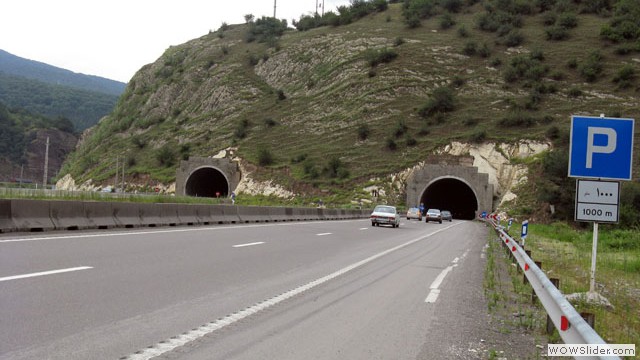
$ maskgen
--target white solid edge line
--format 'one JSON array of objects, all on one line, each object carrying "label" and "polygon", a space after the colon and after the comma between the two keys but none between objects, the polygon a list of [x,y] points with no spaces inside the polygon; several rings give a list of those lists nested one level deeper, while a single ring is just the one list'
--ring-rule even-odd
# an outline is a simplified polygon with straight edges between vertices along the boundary
[{"label": "white solid edge line", "polygon": [[426,299],[425,300],[426,303],[435,303],[437,299],[440,292],[440,290],[438,289],[431,289],[431,290]]},{"label": "white solid edge line", "polygon": [[307,221],[303,221],[292,223],[255,224],[228,225],[222,226],[208,226],[202,225],[195,227],[180,229],[168,229],[148,231],[134,231],[120,232],[98,233],[91,233],[79,235],[50,236],[40,237],[11,238],[0,240],[0,244],[3,243],[22,242],[51,240],[68,239],[93,238],[98,237],[121,236],[128,236],[152,234],[181,232],[202,231],[217,231],[235,229],[243,229],[257,227],[291,226],[331,222],[339,222],[362,221],[367,220],[365,219],[352,220],[348,219],[345,220],[317,221],[311,222]]},{"label": "white solid edge line", "polygon": [[457,223],[441,229],[434,232],[389,249],[346,267],[328,275],[279,295],[256,304],[250,307],[207,324],[171,339],[163,341],[155,345],[122,358],[124,360],[148,360],[174,350],[179,347],[187,344],[243,319],[311,289],[382,257],[403,248],[428,238],[438,233],[463,223]]},{"label": "white solid edge line", "polygon": [[19,275],[4,277],[0,278],[0,282],[27,278],[43,276],[57,274],[84,270],[93,269],[93,267],[83,266],[84,267],[79,267],[63,269],[47,271],[27,274]]},{"label": "white solid edge line", "polygon": [[264,244],[266,242],[252,242],[254,243],[249,243],[243,244],[233,245],[234,248],[246,247],[251,246]]}]

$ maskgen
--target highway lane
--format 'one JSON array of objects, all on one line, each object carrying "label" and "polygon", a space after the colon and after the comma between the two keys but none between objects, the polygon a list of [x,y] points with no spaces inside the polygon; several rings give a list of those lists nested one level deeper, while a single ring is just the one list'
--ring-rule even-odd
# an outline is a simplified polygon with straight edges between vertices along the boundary
[{"label": "highway lane", "polygon": [[[278,332],[281,346],[271,346],[264,338],[273,322],[289,324],[316,324],[315,332],[333,334],[335,328],[328,324],[335,316],[329,313],[324,321],[311,317],[303,323],[297,320],[315,313],[323,313],[327,306],[314,307],[312,299],[321,297],[330,303],[348,304],[342,311],[355,322],[364,316],[361,309],[386,314],[405,314],[399,333],[422,334],[430,321],[428,309],[412,327],[405,327],[415,315],[395,303],[410,302],[411,306],[430,306],[424,302],[430,291],[429,286],[457,258],[470,249],[478,253],[486,236],[484,228],[474,223],[430,224],[404,221],[399,229],[371,228],[369,221],[359,221],[259,224],[251,225],[146,229],[94,232],[32,235],[15,237],[7,233],[0,237],[0,278],[61,269],[88,268],[74,271],[0,281],[0,359],[99,359],[124,357],[202,325],[251,306],[398,246],[413,242],[283,302],[234,324],[251,333],[255,342],[268,348],[241,346],[244,337],[233,333],[226,327],[162,355],[166,357],[193,358],[211,358],[211,351],[233,355],[219,358],[254,358],[259,354],[270,353],[266,358],[284,358],[278,352],[282,345],[301,343],[291,335],[307,338],[301,331],[315,331],[310,325],[292,332]],[[381,328],[369,322],[358,329],[346,328],[339,331],[360,334],[367,328]],[[417,335],[412,346],[401,346],[417,351],[424,346],[424,339]],[[309,349],[319,350],[320,345],[290,346],[285,351]],[[357,294],[355,299],[341,294],[337,300],[328,300],[341,292]],[[373,344],[382,344],[378,335],[372,334]],[[221,343],[215,339],[220,336],[225,338]]]}]

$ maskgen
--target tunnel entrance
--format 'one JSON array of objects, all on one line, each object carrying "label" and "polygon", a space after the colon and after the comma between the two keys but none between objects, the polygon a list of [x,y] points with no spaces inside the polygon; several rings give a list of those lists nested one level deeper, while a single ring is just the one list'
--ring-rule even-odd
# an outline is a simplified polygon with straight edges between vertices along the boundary
[{"label": "tunnel entrance", "polygon": [[217,194],[221,197],[227,197],[229,194],[229,182],[222,172],[212,167],[204,167],[194,171],[187,179],[185,189],[185,195],[199,197],[208,197],[215,198]]},{"label": "tunnel entrance", "polygon": [[429,184],[420,197],[420,203],[424,203],[425,209],[434,208],[442,210],[449,210],[455,219],[473,220],[478,210],[478,200],[476,195],[470,186],[461,180],[454,178],[442,178],[434,181]]}]

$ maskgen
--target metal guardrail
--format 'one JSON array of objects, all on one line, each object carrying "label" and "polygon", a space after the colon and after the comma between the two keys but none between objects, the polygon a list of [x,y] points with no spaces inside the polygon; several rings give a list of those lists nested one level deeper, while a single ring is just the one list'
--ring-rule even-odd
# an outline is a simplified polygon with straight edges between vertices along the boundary
[{"label": "metal guardrail", "polygon": [[[607,344],[596,332],[582,317],[535,263],[527,254],[517,241],[507,234],[502,226],[490,221],[496,232],[504,244],[511,252],[534,290],[536,295],[546,311],[558,331],[561,338],[567,344]],[[587,359],[620,360],[618,356],[595,356],[582,356],[578,359]]]}]

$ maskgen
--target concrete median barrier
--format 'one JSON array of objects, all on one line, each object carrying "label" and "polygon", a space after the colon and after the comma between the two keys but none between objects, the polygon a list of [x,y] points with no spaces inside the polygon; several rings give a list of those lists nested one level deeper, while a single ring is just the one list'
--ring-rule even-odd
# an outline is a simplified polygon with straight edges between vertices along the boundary
[{"label": "concrete median barrier", "polygon": [[180,212],[185,210],[183,208],[184,206],[180,204],[170,203],[164,203],[162,204],[154,204],[159,206],[160,210],[160,214],[162,221],[163,225],[174,226],[183,225]]},{"label": "concrete median barrier", "polygon": [[293,212],[291,208],[275,207],[269,207],[268,210],[270,219],[273,221],[277,222],[281,222],[290,221]]},{"label": "concrete median barrier", "polygon": [[111,202],[84,202],[84,213],[87,220],[89,224],[89,228],[106,229],[114,228],[118,226],[114,217],[113,207]]},{"label": "concrete median barrier", "polygon": [[244,206],[242,207],[237,207],[238,215],[241,221],[245,223],[256,222],[268,222],[272,220],[269,215],[269,211],[267,207],[257,206]]},{"label": "concrete median barrier", "polygon": [[85,203],[81,201],[49,201],[50,217],[56,229],[61,230],[75,230],[91,228],[92,225],[86,215],[85,210]]},{"label": "concrete median barrier", "polygon": [[[210,205],[209,208],[211,216],[211,224],[224,224],[233,223],[233,213],[234,213],[232,209],[228,209],[223,205]],[[226,214],[224,213],[226,209]]]},{"label": "concrete median barrier", "polygon": [[118,226],[127,228],[138,227],[142,226],[140,215],[139,204],[135,203],[117,202],[119,203],[113,203],[113,213],[114,219]]},{"label": "concrete median barrier", "polygon": [[50,210],[49,201],[41,200],[11,200],[11,214],[15,227],[16,231],[47,231],[54,230],[55,226],[50,217]]},{"label": "concrete median barrier", "polygon": [[197,225],[201,223],[198,214],[198,205],[194,205],[178,204],[177,209],[178,215],[180,219],[180,225]]},{"label": "concrete median barrier", "polygon": [[0,233],[5,232],[10,232],[15,231],[15,227],[12,219],[11,204],[11,200],[0,200]]},{"label": "concrete median barrier", "polygon": [[155,226],[201,225],[282,221],[336,220],[342,219],[367,218],[371,210],[349,209],[328,209],[255,206],[161,204],[114,202],[51,201],[41,200],[0,200],[0,232],[23,231],[44,231],[58,229],[74,229],[127,227]]}]

